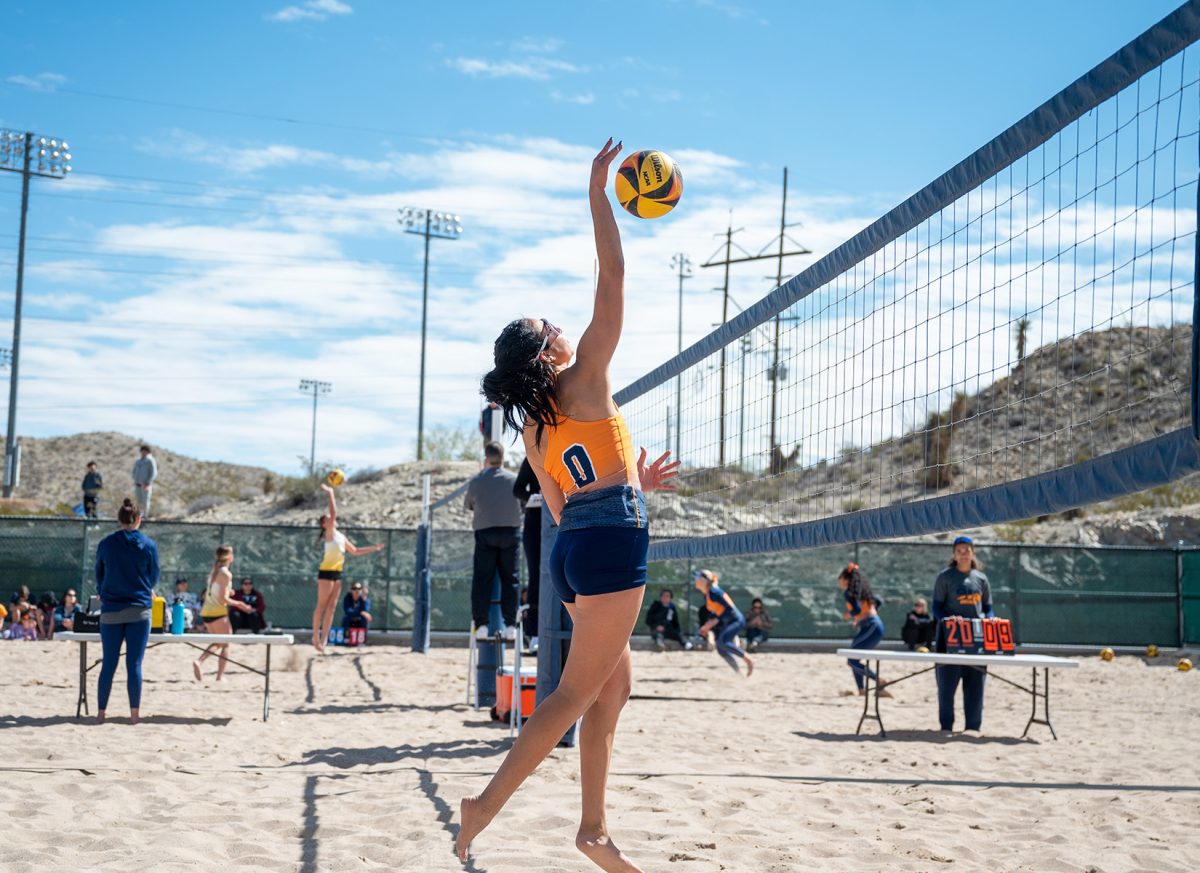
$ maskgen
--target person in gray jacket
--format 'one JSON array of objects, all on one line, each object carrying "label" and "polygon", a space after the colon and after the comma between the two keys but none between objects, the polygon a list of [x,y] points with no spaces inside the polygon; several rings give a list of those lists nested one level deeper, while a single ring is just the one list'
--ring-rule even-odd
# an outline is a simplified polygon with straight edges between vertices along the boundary
[{"label": "person in gray jacket", "polygon": [[473,513],[473,526],[475,534],[474,560],[471,599],[472,615],[478,638],[488,638],[488,625],[488,615],[491,599],[493,577],[499,572],[501,585],[501,612],[507,637],[514,640],[519,597],[517,567],[517,560],[523,511],[520,503],[513,493],[516,476],[503,468],[504,448],[500,443],[490,442],[485,447],[485,468],[468,483],[464,506]]},{"label": "person in gray jacket", "polygon": [[157,466],[149,446],[143,444],[140,448],[140,457],[133,465],[132,474],[134,489],[134,499],[138,507],[140,516],[144,519],[149,517],[151,497],[153,483],[157,475]]}]

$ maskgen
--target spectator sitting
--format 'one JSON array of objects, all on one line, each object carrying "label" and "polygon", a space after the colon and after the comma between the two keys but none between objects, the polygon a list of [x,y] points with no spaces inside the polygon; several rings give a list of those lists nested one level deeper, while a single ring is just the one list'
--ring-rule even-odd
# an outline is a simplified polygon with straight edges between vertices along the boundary
[{"label": "spectator sitting", "polygon": [[198,596],[188,590],[189,581],[185,578],[181,577],[175,580],[175,591],[168,603],[172,606],[176,603],[181,603],[184,607],[184,624],[186,630],[194,627],[195,616],[199,614],[201,606]]},{"label": "spectator sitting", "polygon": [[230,599],[243,602],[253,607],[253,611],[247,612],[231,612],[229,616],[233,631],[246,630],[252,633],[259,633],[267,626],[264,619],[265,599],[253,586],[252,580],[248,577],[243,577],[240,581],[239,588],[231,593]]},{"label": "spectator sitting", "polygon": [[36,641],[38,638],[37,619],[32,609],[22,615],[20,622],[14,622],[7,635],[9,640],[21,640]]},{"label": "spectator sitting", "polygon": [[664,588],[660,593],[659,599],[651,604],[647,612],[646,623],[649,627],[653,636],[656,650],[661,652],[665,650],[665,640],[670,639],[679,643],[686,650],[693,649],[693,643],[683,638],[676,608],[673,602],[673,590]]},{"label": "spectator sitting", "polygon": [[769,639],[769,632],[773,626],[773,620],[765,608],[761,598],[753,598],[750,611],[745,616],[747,629],[746,634],[748,651],[754,651]]},{"label": "spectator sitting", "polygon": [[53,611],[53,631],[73,631],[76,617],[84,613],[83,606],[79,606],[75,589],[67,589],[64,593],[62,603]]},{"label": "spectator sitting", "polygon": [[38,626],[39,614],[36,606],[32,604],[30,591],[28,586],[23,585],[12,595],[10,612],[10,632],[16,632],[20,630],[26,616],[32,615],[34,623],[35,633]]},{"label": "spectator sitting", "polygon": [[36,623],[40,639],[51,639],[55,628],[55,614],[59,605],[54,593],[46,590],[38,601]]},{"label": "spectator sitting", "polygon": [[918,597],[914,602],[912,610],[907,614],[905,623],[901,631],[902,638],[910,651],[918,650],[929,651],[934,644],[936,632],[936,622],[932,615],[928,613],[926,600]]},{"label": "spectator sitting", "polygon": [[361,584],[356,582],[351,585],[350,590],[345,596],[343,602],[344,615],[342,625],[343,629],[356,628],[368,628],[372,618],[370,611],[370,600],[367,592]]}]

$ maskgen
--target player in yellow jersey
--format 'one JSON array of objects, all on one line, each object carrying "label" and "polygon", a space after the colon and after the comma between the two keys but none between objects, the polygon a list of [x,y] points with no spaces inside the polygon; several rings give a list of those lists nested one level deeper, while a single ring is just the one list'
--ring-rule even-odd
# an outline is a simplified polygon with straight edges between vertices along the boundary
[{"label": "player in yellow jersey", "polygon": [[577,352],[562,330],[545,318],[520,318],[506,326],[494,344],[495,366],[482,380],[483,395],[504,408],[507,425],[522,433],[529,461],[541,485],[545,505],[560,525],[551,557],[551,580],[573,619],[572,643],[559,685],[534,711],[495,775],[480,795],[463,799],[456,851],[465,862],[471,843],[580,716],[581,822],[575,845],[604,871],[641,870],[614,846],[607,831],[604,798],[616,723],[631,688],[630,636],[640,613],[645,584],[648,534],[644,491],[665,487],[679,465],[665,454],[647,466],[645,450],[635,458],[626,424],[613,401],[608,367],[621,335],[624,310],[623,288],[624,264],[619,234],[606,191],[609,167],[622,147],[610,139],[593,161],[589,189],[599,269],[591,322],[579,340]]},{"label": "player in yellow jersey", "polygon": [[383,550],[387,546],[383,544],[361,547],[356,547],[337,527],[337,511],[333,488],[323,482],[320,487],[326,493],[328,501],[328,512],[317,521],[321,530],[318,536],[318,542],[323,549],[322,558],[318,571],[318,599],[313,614],[312,644],[318,653],[323,653],[327,645],[335,609],[341,590],[341,581],[346,555],[364,555]]}]

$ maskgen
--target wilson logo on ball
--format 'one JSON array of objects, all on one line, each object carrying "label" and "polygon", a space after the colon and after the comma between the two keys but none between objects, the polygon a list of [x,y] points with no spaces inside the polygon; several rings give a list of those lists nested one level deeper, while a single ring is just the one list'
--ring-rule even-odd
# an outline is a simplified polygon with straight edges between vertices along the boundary
[{"label": "wilson logo on ball", "polygon": [[668,213],[678,203],[682,193],[683,181],[678,165],[665,153],[655,150],[643,150],[634,153],[624,160],[618,169],[615,180],[616,195],[620,205],[633,215],[647,219],[660,217]]}]

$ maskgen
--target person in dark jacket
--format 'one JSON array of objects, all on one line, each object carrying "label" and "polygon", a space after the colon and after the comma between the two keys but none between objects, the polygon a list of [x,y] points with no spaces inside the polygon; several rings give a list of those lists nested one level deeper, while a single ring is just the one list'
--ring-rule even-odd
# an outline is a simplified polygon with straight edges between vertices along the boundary
[{"label": "person in dark jacket", "polygon": [[927,651],[934,645],[936,630],[936,621],[927,608],[927,604],[924,598],[917,598],[914,602],[913,608],[907,615],[901,633],[902,638],[911,652],[921,648]]},{"label": "person in dark jacket", "polygon": [[[990,584],[976,555],[972,539],[966,535],[954,539],[952,556],[947,567],[936,577],[931,602],[933,615],[938,625],[945,617],[956,616],[970,619],[994,616]],[[981,727],[987,668],[952,664],[936,666],[935,671],[938,694],[939,722],[942,731],[953,731],[955,695],[960,681],[963,688],[963,703],[966,731],[978,733]],[[939,637],[937,649],[945,652],[945,640]]]},{"label": "person in dark jacket", "polygon": [[522,503],[524,514],[522,533],[523,547],[528,571],[527,606],[522,624],[523,635],[528,642],[528,649],[535,654],[538,648],[538,607],[540,592],[541,532],[543,499],[540,484],[529,462],[526,458],[520,467],[513,489],[514,496]]},{"label": "person in dark jacket", "polygon": [[100,631],[103,657],[98,686],[98,722],[104,722],[113,679],[119,662],[122,643],[126,650],[127,686],[132,724],[138,723],[142,683],[142,662],[149,636],[153,592],[158,583],[160,572],[156,544],[138,530],[143,519],[131,500],[126,499],[117,514],[121,529],[104,538],[97,547],[95,574],[101,605]]},{"label": "person in dark jacket", "polygon": [[102,477],[98,470],[96,462],[92,461],[86,465],[86,473],[82,482],[83,504],[85,516],[91,518],[97,518],[97,507],[99,494],[103,487]]},{"label": "person in dark jacket", "polygon": [[264,616],[265,604],[265,597],[254,587],[250,577],[243,577],[237,590],[231,592],[229,599],[245,603],[252,607],[252,611],[244,612],[235,610],[230,612],[229,617],[232,629],[235,633],[240,630],[246,630],[256,634],[266,628]]},{"label": "person in dark jacket", "polygon": [[678,642],[686,651],[693,648],[691,641],[685,640],[682,634],[677,610],[673,601],[673,590],[664,588],[660,593],[659,599],[650,605],[647,612],[646,623],[651,631],[657,651],[665,651],[665,640],[669,639]]},{"label": "person in dark jacket", "polygon": [[368,628],[372,618],[370,611],[371,604],[368,594],[361,583],[355,581],[343,601],[343,608],[344,614],[342,626],[345,630],[354,627]]}]

